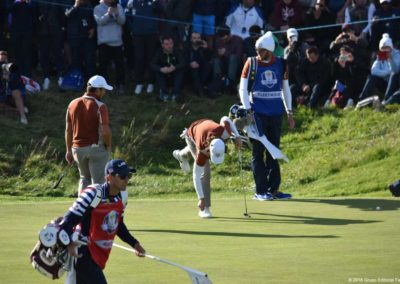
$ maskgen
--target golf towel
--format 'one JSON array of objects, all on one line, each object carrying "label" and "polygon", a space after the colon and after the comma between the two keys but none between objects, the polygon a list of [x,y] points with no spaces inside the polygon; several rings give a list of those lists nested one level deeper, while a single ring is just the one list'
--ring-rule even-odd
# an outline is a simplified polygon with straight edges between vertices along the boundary
[{"label": "golf towel", "polygon": [[287,162],[289,162],[289,160],[286,155],[282,153],[282,151],[271,143],[264,134],[260,136],[256,126],[254,122],[253,122],[244,128],[244,130],[249,138],[251,138],[260,141],[265,147],[274,159],[281,159]]}]

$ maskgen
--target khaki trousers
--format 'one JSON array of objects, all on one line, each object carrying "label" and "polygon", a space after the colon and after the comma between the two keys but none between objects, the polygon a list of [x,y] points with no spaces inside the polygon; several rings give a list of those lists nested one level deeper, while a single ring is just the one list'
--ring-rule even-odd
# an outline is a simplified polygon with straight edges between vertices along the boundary
[{"label": "khaki trousers", "polygon": [[101,184],[105,182],[105,166],[109,159],[109,152],[103,146],[94,145],[78,148],[72,148],[73,157],[78,166],[80,177],[78,188],[78,192],[79,192],[86,187],[91,184],[95,184],[96,183]]},{"label": "khaki trousers", "polygon": [[[201,177],[201,181],[203,189],[205,204],[206,207],[211,207],[211,187],[210,183],[211,177],[210,163],[208,159],[206,163],[204,166],[204,172],[202,176]],[[187,156],[189,151],[190,151],[191,154],[194,160],[196,159],[196,147],[194,142],[190,137],[186,136],[185,139],[187,145],[184,149],[179,152],[183,156]],[[194,178],[194,173],[193,175],[193,180]]]}]

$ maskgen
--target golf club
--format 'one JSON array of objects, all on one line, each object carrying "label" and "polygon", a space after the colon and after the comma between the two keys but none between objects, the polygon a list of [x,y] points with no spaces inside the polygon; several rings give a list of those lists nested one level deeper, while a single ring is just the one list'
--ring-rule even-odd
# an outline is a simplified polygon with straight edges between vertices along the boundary
[{"label": "golf club", "polygon": [[59,176],[57,180],[54,184],[52,188],[55,189],[57,189],[59,185],[63,179],[64,177],[67,173],[72,165],[72,164],[73,163],[69,164],[63,168],[62,172]]},{"label": "golf club", "polygon": [[[147,258],[154,260],[173,266],[177,267],[183,270],[188,273],[191,280],[193,284],[212,284],[212,283],[209,279],[206,273],[184,266],[175,263],[161,258],[153,255],[145,254],[144,256]],[[113,246],[131,252],[135,252],[134,248],[130,248],[114,243],[113,242]]]},{"label": "golf club", "polygon": [[239,169],[240,173],[240,177],[243,191],[244,197],[245,212],[243,214],[245,217],[250,218],[251,218],[251,216],[248,212],[247,204],[246,193],[243,176],[242,161],[242,156],[241,151],[239,148],[238,153]]}]

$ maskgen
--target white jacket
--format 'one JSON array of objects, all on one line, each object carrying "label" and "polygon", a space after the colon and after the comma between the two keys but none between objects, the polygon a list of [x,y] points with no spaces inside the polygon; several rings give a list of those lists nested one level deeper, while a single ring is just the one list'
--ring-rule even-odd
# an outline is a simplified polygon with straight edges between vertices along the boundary
[{"label": "white jacket", "polygon": [[231,30],[231,34],[238,36],[244,39],[250,36],[249,31],[250,27],[256,25],[263,29],[264,21],[263,17],[262,12],[259,7],[254,6],[251,8],[246,10],[241,3],[233,7],[228,14],[226,18],[226,24]]}]

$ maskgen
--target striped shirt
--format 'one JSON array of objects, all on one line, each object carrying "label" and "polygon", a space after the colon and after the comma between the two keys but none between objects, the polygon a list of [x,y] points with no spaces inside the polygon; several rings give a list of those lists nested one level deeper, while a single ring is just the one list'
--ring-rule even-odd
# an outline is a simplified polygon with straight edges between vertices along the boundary
[{"label": "striped shirt", "polygon": [[[91,213],[96,207],[100,203],[116,203],[122,200],[125,209],[127,202],[127,196],[126,191],[121,191],[117,196],[109,196],[109,186],[108,182],[103,184],[94,184],[89,186],[82,190],[78,197],[71,207],[68,210],[64,216],[63,220],[60,224],[63,229],[71,236],[76,226],[80,223],[81,231],[81,236],[85,237],[89,236],[89,233],[92,215]],[[123,221],[123,213],[122,215],[122,221],[119,225],[117,234],[119,238],[133,247],[138,241],[130,234]],[[101,197],[99,202],[96,196],[97,194]]]}]

